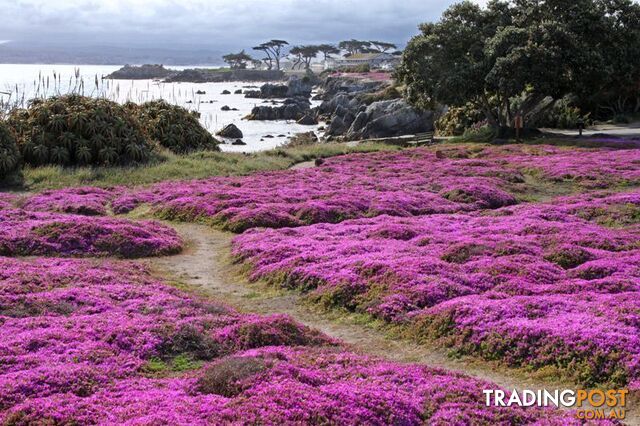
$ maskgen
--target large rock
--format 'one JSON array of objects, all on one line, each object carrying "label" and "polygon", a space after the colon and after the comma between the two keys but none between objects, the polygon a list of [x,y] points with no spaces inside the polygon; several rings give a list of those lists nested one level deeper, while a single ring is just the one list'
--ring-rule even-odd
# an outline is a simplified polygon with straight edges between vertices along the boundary
[{"label": "large rock", "polygon": [[286,85],[280,84],[275,84],[267,83],[262,85],[259,91],[248,91],[244,94],[246,98],[260,98],[264,99],[275,98],[286,98],[288,89]]},{"label": "large rock", "polygon": [[314,125],[318,124],[318,121],[310,114],[306,114],[296,122],[299,124],[304,125]]},{"label": "large rock", "polygon": [[333,114],[338,106],[348,107],[351,99],[347,94],[339,94],[334,97],[328,100],[323,101],[318,108],[318,112],[321,114]]},{"label": "large rock", "polygon": [[407,104],[403,99],[374,102],[356,116],[346,133],[347,139],[358,139],[379,138],[396,136],[419,133],[429,131],[433,129],[433,111],[420,111]]},{"label": "large rock", "polygon": [[349,130],[349,131],[353,133],[360,132],[366,125],[369,118],[368,113],[367,115],[366,111],[362,111],[357,114]]},{"label": "large rock", "polygon": [[309,100],[304,98],[287,98],[281,105],[275,106],[265,106],[263,105],[254,107],[247,119],[252,120],[298,120],[311,112]]},{"label": "large rock", "polygon": [[351,139],[355,140],[359,139],[388,137],[425,132],[433,129],[433,113],[429,111],[419,111],[412,107],[400,98],[388,99],[374,102],[372,94],[379,94],[381,90],[389,87],[387,82],[374,82],[348,77],[333,78],[329,76],[321,87],[325,95],[324,100],[316,110],[316,116],[329,122],[325,135],[329,138]]},{"label": "large rock", "polygon": [[342,118],[335,116],[331,121],[326,131],[327,136],[332,136],[341,135],[345,133],[350,127],[344,122]]},{"label": "large rock", "polygon": [[248,91],[244,94],[246,98],[259,98],[263,99],[286,98],[293,98],[300,97],[309,98],[312,90],[312,85],[309,79],[303,78],[301,79],[293,75],[286,84],[275,84],[267,83],[261,86],[260,91]]},{"label": "large rock", "polygon": [[226,126],[223,129],[216,133],[217,135],[225,138],[234,139],[241,139],[243,138],[243,134],[241,130],[236,126],[234,124],[230,124]]},{"label": "large rock", "polygon": [[299,78],[296,76],[291,76],[287,84],[287,90],[286,97],[303,97],[308,98],[310,97],[313,86],[311,79],[307,77]]},{"label": "large rock", "polygon": [[349,108],[342,105],[338,105],[335,110],[331,118],[331,122],[326,132],[327,135],[333,136],[337,136],[345,134],[348,130],[356,117],[354,113]]},{"label": "large rock", "polygon": [[360,78],[348,77],[344,77],[330,77],[326,78],[319,88],[320,92],[319,94],[321,99],[329,100],[341,93],[354,95],[355,94],[367,92],[373,93],[381,89],[389,83],[385,82],[364,80]]}]

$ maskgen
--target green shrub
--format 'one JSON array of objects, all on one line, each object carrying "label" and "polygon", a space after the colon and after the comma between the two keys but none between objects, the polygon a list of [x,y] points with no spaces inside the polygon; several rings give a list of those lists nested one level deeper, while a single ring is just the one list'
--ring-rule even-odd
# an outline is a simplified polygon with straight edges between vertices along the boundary
[{"label": "green shrub", "polygon": [[11,112],[7,121],[17,135],[18,148],[25,162],[31,165],[107,165],[141,163],[149,159],[153,146],[145,136],[136,119],[132,117],[124,107],[112,101],[75,95],[65,95],[44,100],[40,99],[32,101],[27,109],[18,109]]},{"label": "green shrub", "polygon": [[583,115],[578,107],[574,105],[574,99],[571,97],[566,97],[554,102],[552,106],[539,115],[533,115],[529,117],[527,125],[530,127],[545,128],[576,129],[580,119],[583,119],[586,123],[589,119],[588,115]]},{"label": "green shrub", "polygon": [[224,396],[229,398],[239,395],[247,385],[247,380],[252,377],[270,368],[263,358],[248,357],[231,357],[225,358],[205,369],[204,373],[198,380],[196,385],[197,391],[206,394],[215,394]]},{"label": "green shrub", "polygon": [[544,256],[545,260],[555,263],[565,269],[572,269],[592,259],[594,257],[588,251],[583,248],[575,246],[565,246],[551,251]]},{"label": "green shrub", "polygon": [[366,93],[359,96],[359,98],[363,103],[368,105],[372,103],[380,101],[398,99],[402,98],[402,95],[395,86],[387,86],[386,87],[377,92],[371,93]]},{"label": "green shrub", "polygon": [[451,107],[441,116],[436,120],[435,125],[437,135],[442,136],[458,136],[463,135],[468,128],[484,119],[482,112],[476,109],[472,105],[468,104],[461,107]]},{"label": "green shrub", "polygon": [[193,359],[200,360],[209,360],[218,356],[220,352],[220,345],[205,331],[191,325],[182,325],[176,329],[163,333],[163,339],[158,348],[159,355],[163,358],[170,358],[182,355],[190,355]]},{"label": "green shrub", "polygon": [[490,142],[496,138],[496,131],[490,126],[485,123],[487,122],[480,122],[473,125],[464,131],[462,136],[460,137],[460,141],[486,142]]},{"label": "green shrub", "polygon": [[371,69],[370,64],[366,63],[363,64],[355,65],[353,66],[341,67],[340,66],[339,71],[347,73],[367,73],[371,71]]},{"label": "green shrub", "polygon": [[164,147],[175,153],[186,153],[198,150],[219,150],[217,140],[199,123],[199,114],[178,106],[172,105],[163,100],[155,100],[139,105],[132,103],[125,104],[127,108],[134,112],[147,135]]},{"label": "green shrub", "polygon": [[0,180],[3,180],[18,171],[20,166],[21,158],[17,145],[16,137],[8,126],[4,122],[0,121]]}]

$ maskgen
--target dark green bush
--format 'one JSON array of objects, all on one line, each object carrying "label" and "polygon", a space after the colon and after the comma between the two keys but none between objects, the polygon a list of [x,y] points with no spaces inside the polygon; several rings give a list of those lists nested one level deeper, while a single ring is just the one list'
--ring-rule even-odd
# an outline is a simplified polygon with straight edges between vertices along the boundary
[{"label": "dark green bush", "polygon": [[186,153],[198,150],[219,150],[217,140],[199,123],[199,114],[178,106],[172,105],[163,100],[155,100],[139,105],[128,103],[125,107],[134,112],[140,123],[149,137],[157,142],[162,146],[176,153]]},{"label": "dark green bush", "polygon": [[18,171],[21,161],[21,157],[17,145],[16,137],[8,126],[4,122],[0,121],[0,180],[2,180]]},{"label": "dark green bush", "polygon": [[32,101],[27,109],[18,109],[11,112],[7,121],[17,136],[18,148],[25,162],[31,165],[107,165],[141,163],[148,160],[153,147],[135,118],[133,118],[123,106],[105,99],[98,99],[76,95],[65,95],[44,100],[40,99]]}]

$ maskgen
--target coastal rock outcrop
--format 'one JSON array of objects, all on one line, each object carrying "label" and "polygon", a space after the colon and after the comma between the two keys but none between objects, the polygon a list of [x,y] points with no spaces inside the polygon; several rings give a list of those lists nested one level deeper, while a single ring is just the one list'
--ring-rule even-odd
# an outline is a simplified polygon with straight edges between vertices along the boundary
[{"label": "coastal rock outcrop", "polygon": [[241,130],[236,126],[234,124],[230,124],[226,126],[221,130],[216,133],[216,135],[226,138],[233,139],[239,139],[243,138],[243,134]]},{"label": "coastal rock outcrop", "polygon": [[364,80],[360,78],[348,77],[344,77],[327,77],[322,83],[319,88],[319,93],[316,97],[320,100],[330,100],[340,93],[353,95],[359,93],[370,93],[378,91],[388,84],[389,82]]},{"label": "coastal rock outcrop", "polygon": [[275,84],[267,83],[261,86],[260,90],[254,90],[246,92],[245,97],[248,98],[259,98],[263,99],[274,98],[284,98],[287,96],[288,86],[281,84]]},{"label": "coastal rock outcrop", "polygon": [[151,79],[161,79],[177,73],[176,71],[164,68],[164,66],[160,64],[146,64],[139,66],[126,65],[120,69],[115,71],[107,76],[108,79],[124,79],[128,80]]},{"label": "coastal rock outcrop", "polygon": [[350,139],[362,139],[388,137],[425,132],[433,129],[433,125],[434,119],[432,111],[420,111],[407,104],[405,100],[400,99],[375,102],[370,105],[363,111],[359,112],[352,122],[350,127],[346,132],[346,137]]},{"label": "coastal rock outcrop", "polygon": [[354,79],[349,77],[344,78],[328,77],[321,87],[321,95],[325,99],[316,110],[317,115],[329,123],[325,135],[331,137],[339,137],[345,140],[355,140],[390,137],[425,132],[433,129],[433,123],[434,119],[432,111],[420,111],[408,104],[388,82],[370,81]]},{"label": "coastal rock outcrop", "polygon": [[287,98],[281,105],[273,106],[260,105],[253,108],[250,115],[245,118],[252,120],[298,120],[311,113],[310,102],[307,98],[296,97],[298,98]]},{"label": "coastal rock outcrop", "polygon": [[286,96],[289,97],[304,97],[308,98],[311,96],[311,92],[313,88],[313,84],[311,80],[307,77],[299,78],[295,76],[291,76],[287,84],[287,88],[288,88]]},{"label": "coastal rock outcrop", "polygon": [[291,76],[286,84],[275,84],[267,83],[261,86],[260,90],[245,91],[245,98],[252,98],[269,99],[276,98],[290,98],[299,97],[310,98],[313,85],[310,79],[306,77],[300,78],[296,76]]},{"label": "coastal rock outcrop", "polygon": [[298,124],[305,125],[314,125],[319,124],[317,120],[313,115],[309,114],[305,114],[303,117],[298,120],[297,121]]}]

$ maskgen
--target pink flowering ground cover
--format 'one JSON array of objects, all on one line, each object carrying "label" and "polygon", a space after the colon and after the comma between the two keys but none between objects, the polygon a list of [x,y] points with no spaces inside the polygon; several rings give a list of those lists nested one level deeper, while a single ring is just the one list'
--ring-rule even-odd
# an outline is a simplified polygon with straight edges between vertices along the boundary
[{"label": "pink flowering ground cover", "polygon": [[640,190],[617,194],[595,194],[561,198],[546,204],[525,204],[480,212],[401,218],[386,216],[297,228],[248,231],[234,239],[234,252],[238,260],[251,266],[253,279],[265,279],[275,284],[308,292],[310,299],[328,306],[337,306],[368,313],[393,323],[405,325],[411,334],[422,339],[435,340],[460,352],[480,355],[488,359],[499,359],[510,365],[532,368],[553,367],[575,375],[575,379],[587,385],[606,383],[640,388],[640,205]]},{"label": "pink flowering ground cover", "polygon": [[0,255],[9,256],[42,255],[67,256],[115,256],[129,258],[174,254],[181,250],[182,242],[177,233],[172,229],[153,221],[143,221],[135,222],[125,219],[102,217],[94,217],[44,212],[35,212],[21,209],[7,208],[0,210]]},{"label": "pink flowering ground cover", "polygon": [[84,187],[45,191],[28,198],[20,207],[28,210],[39,211],[45,211],[89,215],[107,215],[109,204],[113,198],[115,193],[124,190],[121,188],[106,188]]},{"label": "pink flowering ground cover", "polygon": [[90,214],[103,214],[111,209],[117,214],[129,212],[142,204],[150,204],[153,213],[167,220],[202,221],[237,233],[255,227],[277,228],[301,226],[318,223],[336,223],[350,219],[383,215],[410,216],[492,209],[515,204],[518,198],[527,199],[527,192],[535,191],[536,182],[527,176],[553,184],[563,184],[583,189],[632,185],[640,182],[640,150],[588,149],[565,149],[542,145],[532,146],[509,145],[486,147],[471,146],[408,150],[392,153],[353,154],[329,159],[319,168],[264,173],[241,177],[223,177],[181,182],[165,182],[148,187],[125,190],[121,188],[103,189],[80,188],[46,192],[27,199],[24,204],[27,209]]},{"label": "pink flowering ground cover", "polygon": [[485,149],[481,155],[491,158],[502,155],[509,151],[515,152],[515,155],[507,155],[505,159],[513,166],[517,168],[541,173],[544,178],[557,182],[564,181],[573,181],[586,189],[599,189],[608,188],[615,185],[637,185],[640,181],[640,149],[615,149],[611,148],[591,149],[563,149],[544,145],[530,146],[513,145],[499,148],[492,147]]},{"label": "pink flowering ground cover", "polygon": [[569,414],[549,410],[485,407],[482,389],[495,385],[439,369],[386,362],[349,352],[333,341],[281,315],[262,316],[241,314],[224,306],[190,296],[151,277],[142,267],[128,262],[57,259],[18,260],[0,257],[0,423],[10,425],[45,424],[165,424],[188,425],[223,424],[295,424],[299,423],[397,425],[421,424],[452,425],[481,424],[578,424]]},{"label": "pink flowering ground cover", "polygon": [[0,210],[7,208],[11,208],[12,207],[14,202],[17,201],[17,197],[13,194],[9,193],[0,193]]}]

